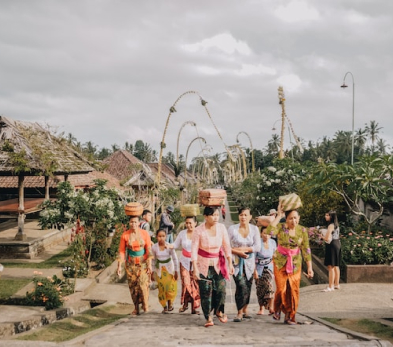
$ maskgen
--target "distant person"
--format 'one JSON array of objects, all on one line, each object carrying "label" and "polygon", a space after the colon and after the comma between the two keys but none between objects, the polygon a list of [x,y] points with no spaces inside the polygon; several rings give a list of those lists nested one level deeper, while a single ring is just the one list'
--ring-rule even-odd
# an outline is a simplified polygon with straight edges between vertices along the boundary
[{"label": "distant person", "polygon": [[223,221],[225,221],[226,215],[226,210],[225,205],[222,205],[221,210],[222,217]]},{"label": "distant person", "polygon": [[[327,288],[322,291],[326,292],[330,292],[340,288],[339,282],[340,278],[340,270],[341,252],[340,233],[337,215],[335,211],[330,211],[325,214],[325,218],[328,223],[328,226],[326,234],[323,239],[326,242],[325,247],[325,256],[324,265],[328,267],[329,275],[329,284]],[[330,237],[331,235],[331,242],[327,243]]]},{"label": "distant person", "polygon": [[153,233],[151,230],[151,226],[150,226],[152,218],[152,213],[150,210],[146,209],[144,209],[142,215],[142,219],[140,223],[140,228],[147,231],[150,235],[151,237],[155,235]]},{"label": "distant person", "polygon": [[258,228],[250,223],[252,216],[248,207],[241,207],[239,210],[239,224],[231,225],[228,229],[228,234],[232,252],[232,257],[234,265],[234,276],[233,276],[236,286],[235,299],[238,312],[236,317],[234,318],[234,322],[241,322],[245,319],[250,319],[251,317],[248,312],[248,306],[250,301],[253,278],[255,267],[254,253],[261,249],[261,240]]},{"label": "distant person", "polygon": [[170,206],[167,206],[166,211],[161,214],[160,222],[159,225],[159,229],[163,229],[166,233],[166,242],[171,243],[173,243],[173,230],[175,226],[171,219],[171,215],[174,211],[174,207],[172,205],[168,205]]},{"label": "distant person", "polygon": [[152,246],[153,264],[153,271],[152,280],[156,280],[158,287],[158,299],[163,308],[162,313],[168,313],[174,310],[173,304],[177,294],[177,283],[179,268],[178,258],[174,249],[169,249],[166,245],[166,231],[159,229],[156,234],[157,243]]}]

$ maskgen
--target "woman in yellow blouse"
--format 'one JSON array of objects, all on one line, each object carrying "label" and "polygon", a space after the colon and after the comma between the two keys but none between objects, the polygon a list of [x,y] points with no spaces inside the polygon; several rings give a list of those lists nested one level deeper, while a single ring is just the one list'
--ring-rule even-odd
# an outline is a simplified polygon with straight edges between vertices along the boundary
[{"label": "woman in yellow blouse", "polygon": [[[307,228],[299,225],[300,216],[297,210],[283,211],[280,203],[277,209],[278,213],[274,221],[268,226],[267,231],[273,236],[277,236],[277,249],[273,257],[276,286],[276,292],[274,302],[274,310],[273,319],[280,320],[282,311],[285,315],[284,323],[291,325],[297,324],[295,317],[298,308],[300,284],[302,265],[302,255],[307,265],[307,277],[312,278],[314,274],[312,269],[311,252],[309,247],[308,232]],[[286,220],[284,223],[279,223],[280,219],[285,216]]]}]

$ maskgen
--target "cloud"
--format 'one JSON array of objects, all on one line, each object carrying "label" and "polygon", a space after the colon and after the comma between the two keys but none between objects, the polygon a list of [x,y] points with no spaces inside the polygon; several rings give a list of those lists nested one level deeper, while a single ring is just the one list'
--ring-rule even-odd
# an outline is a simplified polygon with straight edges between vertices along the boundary
[{"label": "cloud", "polygon": [[276,69],[262,65],[262,64],[255,65],[249,64],[242,64],[241,69],[235,71],[235,75],[236,74],[240,76],[263,75],[272,75],[272,76],[276,75]]},{"label": "cloud", "polygon": [[279,6],[274,12],[276,16],[280,19],[285,22],[291,23],[307,21],[316,21],[320,19],[319,12],[313,7],[309,5],[309,2],[296,0],[294,1],[290,1],[288,5],[284,6]]},{"label": "cloud", "polygon": [[249,46],[244,42],[240,40],[236,40],[231,34],[226,33],[222,33],[207,39],[205,39],[200,42],[192,44],[187,44],[182,46],[183,49],[190,52],[207,51],[214,49],[216,49],[229,55],[233,54],[236,52],[242,55],[246,55],[247,56],[251,54],[251,50]]}]

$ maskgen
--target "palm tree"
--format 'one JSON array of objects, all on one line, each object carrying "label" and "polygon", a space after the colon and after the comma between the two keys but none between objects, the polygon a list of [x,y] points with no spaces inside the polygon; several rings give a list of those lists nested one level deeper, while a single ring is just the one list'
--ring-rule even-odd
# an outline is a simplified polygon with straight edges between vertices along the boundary
[{"label": "palm tree", "polygon": [[359,155],[363,155],[365,153],[365,149],[367,140],[367,130],[365,129],[359,128],[356,133],[355,136],[355,145],[357,149],[357,151]]},{"label": "palm tree", "polygon": [[387,154],[387,150],[389,147],[390,146],[386,144],[386,141],[380,138],[377,143],[378,152],[382,155],[383,155]]},{"label": "palm tree", "polygon": [[273,134],[271,139],[268,142],[267,148],[267,152],[270,154],[274,154],[278,153],[280,146],[280,138],[278,134]]},{"label": "palm tree", "polygon": [[380,125],[374,120],[372,120],[368,126],[367,123],[365,128],[367,132],[369,138],[371,142],[371,151],[373,154],[374,150],[376,141],[379,139],[379,135],[378,137],[379,131],[383,128],[378,126]]},{"label": "palm tree", "polygon": [[72,133],[68,133],[68,135],[66,137],[67,141],[69,145],[73,145],[75,144],[77,140]]},{"label": "palm tree", "polygon": [[341,130],[336,132],[334,141],[336,146],[337,146],[337,151],[339,155],[339,161],[349,161],[350,155],[351,157],[352,147],[352,133],[348,131],[343,131]]}]

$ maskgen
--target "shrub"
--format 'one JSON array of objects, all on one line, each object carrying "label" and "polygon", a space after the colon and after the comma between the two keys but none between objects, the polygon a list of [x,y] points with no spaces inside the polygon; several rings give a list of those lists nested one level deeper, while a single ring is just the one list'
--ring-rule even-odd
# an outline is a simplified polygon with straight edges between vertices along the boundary
[{"label": "shrub", "polygon": [[344,262],[351,265],[380,264],[389,264],[393,262],[393,248],[392,244],[393,238],[391,233],[380,231],[372,232],[361,231],[360,233],[350,232],[346,235],[342,236],[341,240],[342,254]]},{"label": "shrub", "polygon": [[[58,308],[62,306],[64,301],[64,295],[67,295],[73,292],[73,285],[67,280],[63,281],[55,275],[53,277],[49,277],[45,278],[41,277],[35,277],[33,280],[34,284],[34,288],[32,292],[27,292],[26,295],[25,304],[29,306],[45,306],[45,309],[48,310]],[[43,274],[40,272],[35,272],[35,274]]]}]

